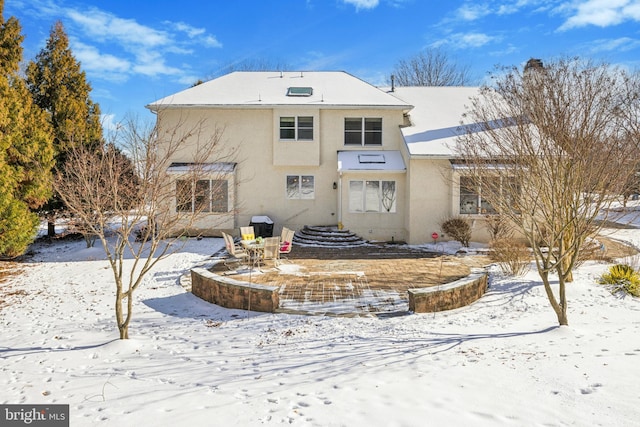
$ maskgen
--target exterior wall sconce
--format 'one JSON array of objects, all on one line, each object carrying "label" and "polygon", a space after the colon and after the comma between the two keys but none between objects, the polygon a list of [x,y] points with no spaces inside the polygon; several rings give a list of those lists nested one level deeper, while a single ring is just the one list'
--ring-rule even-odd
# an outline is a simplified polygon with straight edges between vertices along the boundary
[{"label": "exterior wall sconce", "polygon": [[336,190],[337,188],[337,183],[335,182],[333,182],[333,189]]}]

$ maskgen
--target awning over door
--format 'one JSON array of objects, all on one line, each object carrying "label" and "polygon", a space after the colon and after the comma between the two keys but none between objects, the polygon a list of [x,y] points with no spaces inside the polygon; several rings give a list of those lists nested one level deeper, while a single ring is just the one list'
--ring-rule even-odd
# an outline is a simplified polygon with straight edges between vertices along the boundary
[{"label": "awning over door", "polygon": [[338,172],[367,172],[404,173],[406,172],[406,167],[400,151],[370,151],[358,150],[356,151],[338,151]]}]

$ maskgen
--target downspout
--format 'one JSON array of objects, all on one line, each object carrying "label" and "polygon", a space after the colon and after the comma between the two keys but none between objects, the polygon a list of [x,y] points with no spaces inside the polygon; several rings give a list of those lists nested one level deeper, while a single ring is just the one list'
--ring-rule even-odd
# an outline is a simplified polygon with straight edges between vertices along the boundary
[{"label": "downspout", "polygon": [[342,172],[339,173],[338,186],[338,204],[337,209],[338,217],[337,215],[338,223],[338,229],[342,229],[343,228],[342,217]]}]

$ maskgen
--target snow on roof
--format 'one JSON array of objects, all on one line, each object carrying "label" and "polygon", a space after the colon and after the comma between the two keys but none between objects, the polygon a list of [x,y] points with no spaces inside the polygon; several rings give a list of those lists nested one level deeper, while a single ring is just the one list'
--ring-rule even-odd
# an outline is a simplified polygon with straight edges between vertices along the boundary
[{"label": "snow on roof", "polygon": [[186,173],[195,171],[206,172],[219,172],[228,173],[233,172],[236,166],[236,163],[226,162],[219,162],[215,163],[204,163],[200,164],[190,163],[172,163],[167,169],[167,173]]},{"label": "snow on roof", "polygon": [[357,171],[374,171],[397,172],[406,172],[406,167],[400,151],[386,151],[355,150],[351,151],[338,151],[338,172]]},{"label": "snow on roof", "polygon": [[155,111],[164,108],[195,107],[262,107],[296,105],[297,107],[307,105],[317,108],[328,107],[386,108],[410,110],[410,105],[378,88],[345,72],[331,71],[301,72],[264,72],[241,71],[228,74],[158,100],[145,107]]},{"label": "snow on roof", "polygon": [[479,94],[479,87],[459,87],[446,86],[442,87],[397,87],[390,93],[415,107],[408,113],[412,125],[401,129],[408,151],[413,156],[452,157],[457,136],[464,134],[469,126],[478,127],[473,124],[461,126],[461,121],[466,110],[471,104],[471,98]]}]

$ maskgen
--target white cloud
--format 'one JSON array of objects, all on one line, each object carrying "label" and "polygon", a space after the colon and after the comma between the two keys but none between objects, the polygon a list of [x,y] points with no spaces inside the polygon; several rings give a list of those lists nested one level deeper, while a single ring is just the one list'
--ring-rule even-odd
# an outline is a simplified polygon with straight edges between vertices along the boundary
[{"label": "white cloud", "polygon": [[470,3],[466,3],[457,9],[456,13],[457,17],[465,21],[473,21],[481,18],[490,14],[491,10],[487,4]]},{"label": "white cloud", "polygon": [[591,53],[609,52],[613,51],[618,52],[624,52],[640,48],[640,40],[627,37],[620,37],[622,38],[610,39],[601,39],[595,40],[589,43],[588,48]]},{"label": "white cloud", "polygon": [[[67,16],[67,27],[70,38],[74,39],[74,53],[82,63],[87,72],[94,77],[112,81],[123,81],[137,74],[148,76],[166,75],[180,79],[191,70],[169,65],[169,54],[176,55],[190,56],[200,47],[219,48],[223,45],[203,28],[198,28],[183,22],[163,22],[161,28],[144,25],[133,19],[126,19],[94,7],[87,10],[71,8],[56,7],[56,16]],[[39,3],[42,11],[52,11],[52,2]]]},{"label": "white cloud", "polygon": [[605,27],[617,25],[627,20],[640,21],[640,0],[588,0],[581,3],[568,5],[563,8],[570,11],[571,15],[559,29],[560,31],[592,25],[600,27]]},{"label": "white cloud", "polygon": [[350,4],[356,7],[356,10],[365,9],[371,9],[377,7],[379,3],[379,0],[343,0],[344,3],[349,4]]},{"label": "white cloud", "polygon": [[184,32],[189,38],[201,43],[205,45],[205,46],[217,48],[222,47],[222,43],[218,41],[216,37],[212,35],[207,34],[206,29],[194,27],[188,24],[181,22],[174,23],[166,21],[165,24],[169,25],[178,31]]},{"label": "white cloud", "polygon": [[138,74],[153,77],[160,75],[167,75],[181,77],[184,73],[181,68],[173,67],[167,65],[164,56],[158,52],[152,51],[145,51],[139,53],[137,57],[137,62],[133,67],[133,71]]},{"label": "white cloud", "polygon": [[455,49],[477,48],[493,42],[498,41],[498,38],[483,33],[473,32],[468,33],[457,33],[449,35],[447,38],[440,40],[432,44],[431,47],[449,46]]},{"label": "white cloud", "polygon": [[172,42],[168,33],[150,28],[139,24],[135,21],[130,19],[122,19],[111,14],[94,9],[89,13],[69,9],[66,14],[72,19],[75,24],[79,25],[88,36],[101,41],[115,40],[127,44],[133,44],[146,47],[155,47],[168,45]]},{"label": "white cloud", "polygon": [[116,57],[115,55],[102,53],[95,47],[83,43],[72,37],[70,41],[74,55],[81,63],[83,70],[91,74],[97,75],[106,80],[117,81],[125,81],[128,77],[131,70],[131,63],[125,59]]}]

